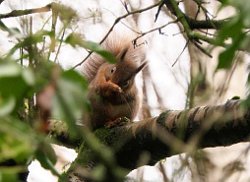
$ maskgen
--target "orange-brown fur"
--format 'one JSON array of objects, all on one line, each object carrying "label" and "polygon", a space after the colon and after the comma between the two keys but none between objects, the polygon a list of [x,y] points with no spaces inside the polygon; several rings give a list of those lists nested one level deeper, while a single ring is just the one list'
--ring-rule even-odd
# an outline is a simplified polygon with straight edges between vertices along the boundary
[{"label": "orange-brown fur", "polygon": [[104,44],[104,48],[111,52],[116,56],[117,62],[113,64],[108,63],[98,55],[94,55],[89,59],[87,61],[84,66],[85,75],[90,82],[89,87],[89,92],[88,96],[91,104],[92,110],[90,118],[91,125],[95,127],[99,127],[107,124],[111,124],[118,119],[123,117],[127,117],[128,119],[133,120],[137,113],[139,108],[139,101],[137,89],[135,85],[134,81],[136,74],[142,70],[146,63],[142,63],[144,58],[141,48],[134,48],[133,44],[131,43],[131,39],[126,38],[120,39],[115,39],[110,39]]}]

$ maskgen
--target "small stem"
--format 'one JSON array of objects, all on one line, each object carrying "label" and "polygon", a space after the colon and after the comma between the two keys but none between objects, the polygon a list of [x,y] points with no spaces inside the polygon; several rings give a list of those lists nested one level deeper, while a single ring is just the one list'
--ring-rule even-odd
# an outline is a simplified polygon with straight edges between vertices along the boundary
[{"label": "small stem", "polygon": [[60,41],[58,49],[55,57],[54,61],[55,63],[57,59],[60,51],[63,40],[65,33],[66,27],[64,27],[62,35]]}]

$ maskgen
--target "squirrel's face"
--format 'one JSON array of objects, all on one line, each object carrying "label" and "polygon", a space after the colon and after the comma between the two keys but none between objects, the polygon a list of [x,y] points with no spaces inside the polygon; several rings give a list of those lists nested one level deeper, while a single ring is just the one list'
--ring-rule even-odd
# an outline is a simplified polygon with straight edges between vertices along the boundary
[{"label": "squirrel's face", "polygon": [[134,83],[134,79],[137,73],[138,73],[145,67],[146,63],[147,62],[142,63],[139,67],[138,65],[135,61],[131,60],[128,59],[129,55],[128,57],[126,56],[129,49],[130,48],[125,48],[119,55],[118,53],[117,60],[118,60],[116,64],[107,64],[108,68],[108,69],[106,72],[106,79],[111,81],[119,86],[124,91],[128,90],[132,87]]},{"label": "squirrel's face", "polygon": [[127,62],[123,61],[125,62],[120,62],[111,66],[110,69],[110,80],[114,83],[120,86],[123,91],[130,89],[133,85],[134,83],[134,79],[137,73],[138,73],[145,67],[146,63],[144,63],[138,67],[137,65],[132,62]]}]

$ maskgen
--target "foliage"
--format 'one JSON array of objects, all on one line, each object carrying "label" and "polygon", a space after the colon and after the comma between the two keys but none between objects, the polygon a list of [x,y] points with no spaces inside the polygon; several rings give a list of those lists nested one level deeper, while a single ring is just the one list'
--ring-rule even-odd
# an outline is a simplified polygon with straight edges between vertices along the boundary
[{"label": "foliage", "polygon": [[218,36],[217,39],[219,43],[225,42],[226,40],[230,40],[231,42],[226,48],[219,56],[219,62],[217,68],[217,69],[226,68],[230,68],[232,65],[235,55],[235,54],[239,48],[243,49],[247,47],[246,41],[249,41],[249,36],[246,31],[244,27],[249,27],[250,14],[249,13],[249,8],[246,1],[242,0],[240,1],[227,1],[223,2],[222,6],[231,6],[235,7],[237,13],[231,20],[227,22],[223,28],[218,32]]},{"label": "foliage", "polygon": [[[1,29],[8,32],[10,36],[16,37],[17,42],[9,51],[6,55],[1,57],[0,64],[0,121],[1,125],[0,132],[0,163],[2,164],[0,170],[0,181],[14,181],[18,179],[18,174],[27,171],[27,165],[31,160],[36,159],[40,162],[43,167],[51,170],[54,175],[60,175],[53,166],[57,160],[53,148],[50,146],[51,140],[47,138],[45,124],[39,115],[39,108],[36,104],[37,101],[35,95],[46,91],[47,85],[53,85],[55,90],[52,94],[52,101],[49,97],[45,101],[51,105],[52,116],[56,119],[65,121],[72,136],[80,135],[76,128],[75,121],[81,118],[83,113],[89,109],[88,102],[86,98],[87,84],[86,80],[77,72],[73,70],[64,70],[57,64],[50,60],[51,48],[53,41],[49,44],[41,49],[41,44],[48,44],[43,41],[48,37],[53,40],[53,36],[60,36],[54,34],[54,29],[50,30],[43,30],[35,32],[30,32],[28,35],[22,34],[20,30],[14,32],[13,29],[8,27],[1,21]],[[84,40],[72,33],[65,39],[64,43],[75,47],[80,46],[86,48],[91,51],[95,51],[112,62],[115,58],[108,52],[102,49],[98,44]],[[53,13],[56,13],[64,24],[64,28],[70,25],[72,18],[74,10],[68,7],[61,5],[57,6],[53,5]],[[12,166],[5,165],[5,161],[13,160],[16,164]],[[17,58],[14,58],[19,51],[22,52]],[[66,8],[68,14],[63,13]],[[57,40],[56,44],[61,42]]]}]

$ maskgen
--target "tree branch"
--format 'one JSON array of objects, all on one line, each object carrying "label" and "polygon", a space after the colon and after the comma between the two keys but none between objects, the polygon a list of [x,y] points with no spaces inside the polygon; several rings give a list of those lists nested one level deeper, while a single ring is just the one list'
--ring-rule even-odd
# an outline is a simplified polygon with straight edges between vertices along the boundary
[{"label": "tree branch", "polygon": [[199,107],[188,110],[178,111],[168,111],[164,112],[158,117],[131,124],[127,126],[119,128],[115,128],[112,132],[119,136],[117,141],[113,141],[117,144],[117,142],[124,144],[119,149],[116,154],[118,162],[121,166],[131,169],[137,168],[137,160],[140,156],[140,155],[146,151],[151,155],[147,164],[154,164],[158,161],[174,154],[185,152],[192,152],[198,148],[196,147],[209,147],[231,145],[231,144],[247,140],[250,132],[250,111],[244,111],[239,101],[231,100],[224,105]]},{"label": "tree branch", "polygon": [[[177,111],[168,110],[164,112],[157,117],[148,119],[134,123],[129,123],[124,126],[112,128],[113,129],[101,128],[96,130],[95,135],[105,144],[112,148],[118,165],[124,168],[131,170],[145,164],[153,165],[158,161],[166,157],[183,152],[190,153],[194,152],[198,148],[220,146],[230,145],[238,142],[247,141],[250,133],[250,110],[244,110],[239,100],[231,100],[223,105],[215,106],[209,106],[199,107],[187,110]],[[93,168],[98,164],[97,156],[84,144],[79,153],[76,164],[69,170],[69,173],[75,173],[75,169],[80,166],[82,168],[87,166]],[[147,153],[149,157],[147,162],[142,164],[138,164],[138,160],[141,155]]]},{"label": "tree branch", "polygon": [[230,18],[219,20],[196,20],[192,18],[190,18],[190,17],[186,15],[184,16],[190,27],[190,29],[219,29],[225,25],[229,20],[230,22]]},{"label": "tree branch", "polygon": [[167,0],[164,1],[166,6],[170,11],[173,15],[175,15],[180,22],[181,22],[184,27],[184,29],[189,31],[195,29],[219,29],[227,23],[232,18],[228,18],[220,20],[197,20],[192,18],[188,16],[180,10],[176,1],[174,0],[165,1]]},{"label": "tree branch", "polygon": [[15,17],[17,17],[31,14],[38,13],[47,12],[51,10],[52,4],[52,3],[49,4],[43,7],[39,8],[30,9],[20,10],[13,10],[12,12],[4,14],[0,14],[0,19]]}]

